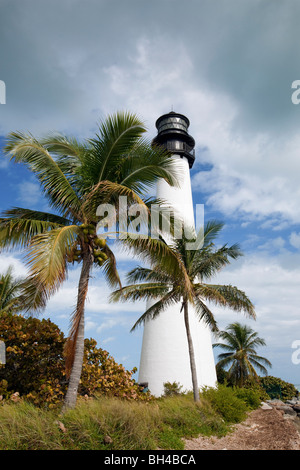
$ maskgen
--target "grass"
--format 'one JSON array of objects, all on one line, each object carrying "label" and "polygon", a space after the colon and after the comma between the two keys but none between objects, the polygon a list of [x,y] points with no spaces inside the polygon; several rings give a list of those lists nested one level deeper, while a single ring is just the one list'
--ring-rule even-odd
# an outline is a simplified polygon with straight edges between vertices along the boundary
[{"label": "grass", "polygon": [[[70,410],[63,415],[51,410],[43,410],[23,401],[16,403],[5,403],[0,406],[0,450],[153,450],[157,449],[176,450],[184,449],[183,438],[195,437],[200,434],[208,436],[215,435],[220,437],[229,431],[231,423],[243,419],[245,410],[248,409],[246,403],[226,391],[218,390],[206,392],[202,395],[200,404],[194,403],[192,394],[188,394],[161,398],[149,403],[141,402],[130,402],[116,398],[100,397],[96,399],[80,402],[74,410]],[[233,416],[232,405],[238,405],[240,419],[237,415]],[[224,409],[231,409],[230,416],[225,417]],[[225,397],[222,401],[220,395]]]}]

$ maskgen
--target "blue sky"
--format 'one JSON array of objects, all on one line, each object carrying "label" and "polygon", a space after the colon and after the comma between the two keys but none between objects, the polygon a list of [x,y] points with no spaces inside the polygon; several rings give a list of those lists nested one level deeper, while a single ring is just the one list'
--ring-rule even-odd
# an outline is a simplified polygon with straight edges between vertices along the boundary
[{"label": "blue sky", "polygon": [[[300,197],[299,176],[300,172],[299,135],[300,106],[291,103],[292,82],[300,78],[299,27],[300,3],[269,0],[186,0],[154,0],[150,2],[112,0],[68,0],[47,2],[43,0],[2,0],[0,6],[0,79],[6,83],[6,105],[0,105],[0,148],[7,133],[17,130],[28,131],[37,136],[57,131],[83,138],[93,135],[97,121],[109,113],[125,109],[138,114],[147,124],[150,139],[155,136],[155,119],[172,109],[190,118],[190,132],[196,141],[196,162],[191,172],[194,204],[205,204],[205,219],[216,218],[226,223],[218,243],[239,243],[245,255],[221,273],[216,281],[236,285],[247,293],[256,306],[257,320],[251,320],[230,311],[214,308],[221,329],[236,320],[250,325],[268,344],[258,352],[274,363],[269,373],[295,383],[300,383],[300,364],[292,363],[293,343],[300,339],[299,294],[300,272]],[[142,329],[133,334],[128,331],[143,309],[143,305],[120,304],[112,305],[107,302],[108,288],[96,275],[92,280],[87,307],[86,337],[93,337],[119,361],[129,368],[139,365]],[[46,204],[33,177],[23,168],[10,162],[1,154],[0,165],[0,210],[15,206],[46,209]],[[63,288],[50,301],[44,315],[60,326],[67,334],[70,314],[75,303],[79,270],[73,270]],[[24,274],[26,270],[20,253],[0,253],[0,270],[4,271],[9,264],[14,264],[16,274]],[[124,275],[135,263],[125,254],[118,255],[120,273]]]}]

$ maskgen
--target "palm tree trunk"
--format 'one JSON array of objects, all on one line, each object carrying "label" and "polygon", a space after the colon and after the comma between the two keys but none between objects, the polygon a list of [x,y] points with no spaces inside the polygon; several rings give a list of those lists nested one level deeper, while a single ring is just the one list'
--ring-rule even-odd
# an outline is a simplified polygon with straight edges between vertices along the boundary
[{"label": "palm tree trunk", "polygon": [[76,404],[78,390],[82,369],[84,353],[84,309],[88,288],[89,278],[90,272],[93,262],[92,256],[90,252],[87,252],[83,258],[83,263],[78,288],[77,305],[74,318],[79,319],[79,322],[77,332],[75,339],[75,347],[74,358],[69,380],[68,389],[64,400],[63,411],[70,408],[74,408]]},{"label": "palm tree trunk", "polygon": [[184,314],[184,318],[185,324],[188,343],[189,353],[191,371],[193,388],[194,400],[196,402],[200,402],[200,398],[198,384],[196,367],[194,351],[193,343],[189,324],[188,307],[188,303],[186,300],[183,302]]}]

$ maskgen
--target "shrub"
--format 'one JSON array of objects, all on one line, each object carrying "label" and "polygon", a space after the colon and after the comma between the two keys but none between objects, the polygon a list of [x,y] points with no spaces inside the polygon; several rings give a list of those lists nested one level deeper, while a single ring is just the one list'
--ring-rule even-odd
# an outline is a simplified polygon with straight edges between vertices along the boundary
[{"label": "shrub", "polygon": [[19,315],[2,313],[0,317],[0,339],[5,342],[6,350],[6,365],[0,369],[0,382],[6,380],[6,396],[18,392],[21,396],[25,396],[29,394],[40,394],[47,399],[47,395],[51,396],[57,393],[51,388],[57,388],[61,389],[64,376],[64,360],[63,356],[64,336],[57,326],[49,320],[40,320],[32,317],[26,318]]},{"label": "shrub", "polygon": [[252,390],[258,396],[261,401],[265,401],[269,399],[271,399],[270,398],[265,389],[261,384],[259,378],[257,380],[249,379],[245,382],[244,387],[246,389]]},{"label": "shrub", "polygon": [[210,435],[214,434],[220,436],[225,435],[228,429],[226,425],[219,415],[215,412],[208,401],[202,398],[201,403],[195,403],[193,397],[193,393],[188,393],[175,396],[163,397],[157,401],[161,415],[161,429],[159,435],[159,447],[168,449],[172,448],[179,449],[183,449],[183,443],[181,438],[184,436],[188,438],[196,437],[200,434],[206,435]]},{"label": "shrub", "polygon": [[180,395],[182,392],[182,385],[179,384],[181,383],[176,382],[170,383],[172,382],[166,382],[163,384],[164,388],[164,394],[165,396],[169,396]]},{"label": "shrub", "polygon": [[83,396],[92,396],[99,395],[113,396],[130,400],[140,399],[145,400],[150,400],[150,393],[141,391],[139,386],[132,377],[132,374],[136,372],[136,367],[131,371],[127,371],[122,364],[118,364],[108,352],[100,348],[97,348],[97,342],[93,339],[85,339],[85,348],[81,381],[79,388],[79,394]]},{"label": "shrub", "polygon": [[261,397],[260,399],[261,394],[260,390],[256,390],[254,389],[237,387],[235,390],[235,395],[244,402],[245,402],[249,409],[253,410],[258,408],[260,406],[261,402]]},{"label": "shrub", "polygon": [[246,414],[248,410],[248,406],[242,399],[238,398],[236,394],[234,389],[218,383],[218,388],[210,388],[208,387],[202,390],[201,396],[210,402],[213,409],[217,411],[223,418],[227,423],[236,423],[240,422],[246,418]]},{"label": "shrub", "polygon": [[267,376],[265,377],[261,377],[260,380],[261,385],[266,391],[270,398],[276,398],[284,400],[290,399],[296,396],[297,390],[293,384],[286,382],[279,378],[271,376]]},{"label": "shrub", "polygon": [[[42,405],[51,408],[61,404],[65,394],[67,386],[65,371],[64,349],[65,341],[64,335],[56,325],[49,320],[33,318],[25,318],[20,315],[2,313],[0,317],[0,340],[5,341],[6,351],[6,364],[0,368],[0,395],[4,400],[16,393],[27,400],[37,405]],[[133,400],[150,400],[150,394],[142,392],[132,376],[135,370],[127,371],[122,365],[117,363],[107,351],[97,347],[96,341],[92,339],[85,339],[85,347],[84,360],[79,394],[90,397],[99,394],[103,394]]]}]

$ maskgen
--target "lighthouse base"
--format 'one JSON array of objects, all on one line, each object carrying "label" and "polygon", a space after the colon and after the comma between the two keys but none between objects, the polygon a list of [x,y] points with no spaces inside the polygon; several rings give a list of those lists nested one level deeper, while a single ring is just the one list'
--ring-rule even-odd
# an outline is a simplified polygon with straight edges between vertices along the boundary
[{"label": "lighthouse base", "polygon": [[[182,386],[181,392],[193,390],[187,338],[184,320],[183,312],[180,312],[181,305],[179,304],[164,311],[156,318],[145,322],[138,380],[141,383],[147,383],[151,394],[158,397],[164,394],[164,383],[168,382],[172,383],[176,382]],[[189,305],[189,320],[194,349],[198,382],[198,385],[200,389],[206,386],[211,387],[215,387],[217,382],[215,366],[211,340],[211,334],[209,328],[201,321],[197,318],[193,308]]]}]

